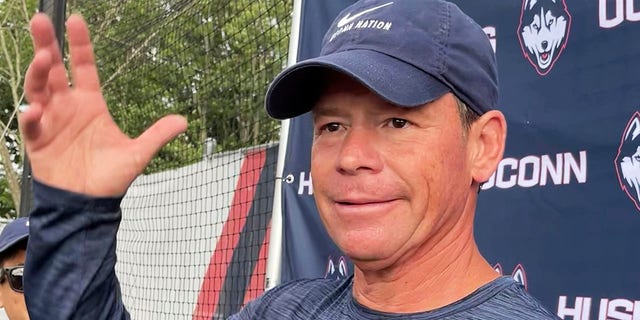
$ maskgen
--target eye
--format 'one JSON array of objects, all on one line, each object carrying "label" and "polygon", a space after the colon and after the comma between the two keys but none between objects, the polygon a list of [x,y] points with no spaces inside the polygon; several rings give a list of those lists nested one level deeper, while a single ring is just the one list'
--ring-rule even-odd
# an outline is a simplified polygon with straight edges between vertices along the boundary
[{"label": "eye", "polygon": [[547,23],[547,27],[552,26],[555,21],[555,19],[554,18],[550,18]]},{"label": "eye", "polygon": [[405,128],[409,125],[409,121],[404,119],[398,118],[393,118],[389,120],[388,125],[394,128],[398,129]]},{"label": "eye", "polygon": [[336,122],[332,122],[324,125],[320,126],[319,131],[322,132],[335,132],[339,130],[340,128],[340,124]]}]

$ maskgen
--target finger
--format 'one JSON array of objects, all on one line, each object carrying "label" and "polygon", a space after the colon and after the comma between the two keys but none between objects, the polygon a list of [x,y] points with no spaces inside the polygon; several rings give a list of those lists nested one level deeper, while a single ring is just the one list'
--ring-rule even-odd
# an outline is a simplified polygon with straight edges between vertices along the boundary
[{"label": "finger", "polygon": [[58,40],[55,34],[54,28],[49,18],[43,14],[36,14],[32,19],[30,24],[35,56],[40,52],[48,52],[51,57],[51,63],[50,70],[48,75],[47,84],[52,92],[60,90],[68,90],[68,79],[67,79],[65,67],[62,61],[61,54],[58,44]]},{"label": "finger", "polygon": [[50,94],[48,84],[48,78],[52,63],[50,53],[47,51],[41,51],[35,53],[34,57],[26,72],[24,87],[26,99],[31,103],[45,103],[48,101]]},{"label": "finger", "polygon": [[160,119],[138,137],[136,141],[141,167],[144,167],[162,147],[181,133],[186,131],[187,127],[187,122],[184,117],[177,115],[169,115]]},{"label": "finger", "polygon": [[31,146],[29,142],[39,137],[41,128],[40,124],[40,120],[42,115],[42,109],[40,103],[32,103],[27,107],[20,111],[18,115],[18,123],[21,135],[23,136],[24,140],[27,144],[28,150]]},{"label": "finger", "polygon": [[98,72],[95,63],[93,48],[90,39],[89,31],[86,23],[80,15],[71,15],[67,22],[67,29],[69,40],[69,46],[71,57],[71,68],[73,84],[76,88],[88,90],[99,90],[100,88]]},{"label": "finger", "polygon": [[34,47],[34,51],[47,50],[52,54],[53,60],[57,63],[62,63],[60,51],[58,45],[58,41],[56,37],[54,27],[51,21],[47,15],[39,13],[34,15],[30,22],[30,30]]}]

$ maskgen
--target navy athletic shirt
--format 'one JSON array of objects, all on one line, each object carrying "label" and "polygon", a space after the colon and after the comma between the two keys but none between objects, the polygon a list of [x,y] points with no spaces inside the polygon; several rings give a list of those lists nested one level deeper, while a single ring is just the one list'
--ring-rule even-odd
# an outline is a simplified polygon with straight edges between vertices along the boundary
[{"label": "navy athletic shirt", "polygon": [[501,277],[483,286],[465,298],[447,306],[431,311],[407,314],[397,314],[381,312],[369,309],[356,302],[352,295],[352,276],[344,280],[327,280],[323,279],[309,280],[300,280],[285,284],[268,291],[261,297],[251,302],[239,313],[229,318],[233,320],[266,319],[377,319],[436,320],[542,320],[559,318],[545,309],[538,301],[526,292],[522,286],[510,277]]},{"label": "navy athletic shirt", "polygon": [[[33,181],[34,208],[30,216],[30,230],[25,267],[25,297],[31,319],[85,319],[98,320],[131,319],[122,302],[120,287],[115,273],[116,253],[116,234],[121,219],[120,206],[121,198],[94,198],[50,187]],[[291,319],[332,319],[448,319],[508,320],[560,319],[546,310],[515,281],[507,277],[502,277],[480,288],[460,301],[436,310],[411,314],[390,314],[371,310],[357,303],[352,296],[352,277],[342,280],[299,280],[284,284],[268,291],[259,298],[251,302],[239,313],[229,318],[233,320],[258,319],[272,320]]]}]

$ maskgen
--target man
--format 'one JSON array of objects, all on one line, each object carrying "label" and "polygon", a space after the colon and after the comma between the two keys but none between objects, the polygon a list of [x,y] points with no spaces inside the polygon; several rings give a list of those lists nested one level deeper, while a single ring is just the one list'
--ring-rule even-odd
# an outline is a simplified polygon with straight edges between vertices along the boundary
[{"label": "man", "polygon": [[29,229],[29,225],[28,218],[23,217],[14,220],[7,224],[0,234],[0,307],[2,307],[10,320],[14,320],[29,319],[23,291],[23,273]]},{"label": "man", "polygon": [[[321,56],[287,68],[276,78],[268,90],[266,108],[270,115],[281,120],[312,111],[315,124],[311,166],[316,200],[322,220],[333,239],[355,264],[355,274],[345,280],[297,280],[269,291],[231,318],[237,319],[557,319],[510,278],[499,277],[479,252],[473,237],[473,221],[479,185],[490,177],[503,155],[506,132],[506,119],[497,109],[497,71],[490,43],[479,26],[452,4],[438,0],[407,0],[397,1],[361,0],[339,15],[325,37]],[[115,271],[115,238],[120,217],[119,204],[128,187],[160,147],[187,128],[183,117],[165,116],[135,140],[124,136],[111,119],[102,96],[86,24],[77,16],[70,17],[67,24],[73,84],[70,88],[49,20],[37,14],[30,23],[36,52],[26,76],[25,91],[31,106],[19,115],[20,126],[33,167],[35,204],[26,273],[27,302],[33,318],[78,319],[117,319],[129,317],[122,303]]]}]

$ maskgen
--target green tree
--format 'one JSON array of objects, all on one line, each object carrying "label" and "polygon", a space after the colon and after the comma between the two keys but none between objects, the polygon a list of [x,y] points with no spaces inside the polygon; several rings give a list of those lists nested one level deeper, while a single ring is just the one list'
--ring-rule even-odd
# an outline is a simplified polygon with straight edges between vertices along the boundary
[{"label": "green tree", "polygon": [[[292,0],[234,0],[135,0],[93,1],[68,0],[67,11],[82,13],[91,26],[105,96],[115,119],[127,134],[135,137],[163,114],[178,113],[188,117],[190,125],[187,132],[161,150],[148,169],[148,173],[181,166],[200,160],[203,152],[203,145],[208,138],[216,138],[216,152],[227,151],[277,140],[279,123],[268,118],[263,109],[265,91],[269,82],[285,65],[291,18]],[[0,138],[0,216],[16,216],[15,205],[20,203],[20,176],[22,168],[23,151],[16,120],[17,107],[25,103],[22,89],[24,73],[33,54],[27,25],[39,2],[35,0],[0,0],[0,128],[3,134]]]},{"label": "green tree", "polygon": [[22,168],[23,150],[17,126],[16,115],[19,106],[24,103],[23,88],[23,77],[32,55],[31,43],[28,28],[28,23],[36,8],[36,0],[0,0],[0,129],[2,133],[0,137],[0,217],[16,217],[15,205],[20,203],[21,196],[20,191],[20,175]]},{"label": "green tree", "polygon": [[148,173],[185,165],[201,159],[206,138],[215,138],[217,142],[216,151],[225,151],[277,140],[279,123],[268,118],[263,108],[265,94],[268,83],[285,65],[292,6],[292,0],[231,1],[213,0],[188,1],[182,0],[139,0],[135,1],[69,1],[68,10],[82,13],[90,24],[105,96],[115,120],[129,135],[137,135],[163,114],[178,113],[188,117],[189,127],[187,133],[163,148],[148,168]]}]

